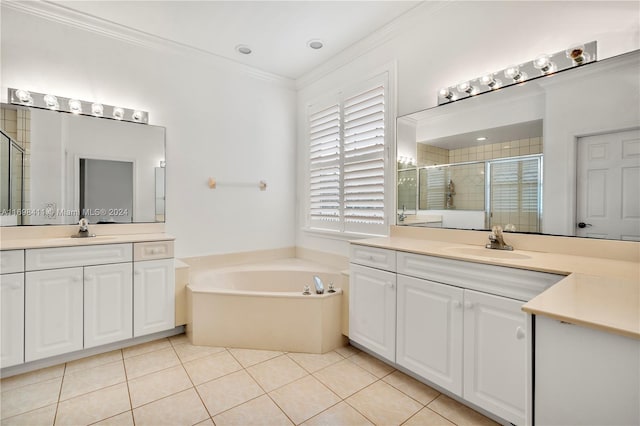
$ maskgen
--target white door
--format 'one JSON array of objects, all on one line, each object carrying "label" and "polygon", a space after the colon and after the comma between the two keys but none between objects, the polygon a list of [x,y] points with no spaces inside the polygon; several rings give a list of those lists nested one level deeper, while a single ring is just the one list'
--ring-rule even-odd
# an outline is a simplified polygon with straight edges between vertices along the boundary
[{"label": "white door", "polygon": [[0,274],[0,285],[1,289],[0,298],[0,310],[1,337],[0,348],[1,353],[0,366],[2,368],[19,364],[24,362],[24,273]]},{"label": "white door", "polygon": [[463,309],[462,308],[463,290],[459,288],[405,276],[398,274],[397,351],[396,363],[458,395],[462,395]]},{"label": "white door", "polygon": [[27,362],[82,349],[83,345],[83,267],[48,270],[29,272],[25,273],[25,361]]},{"label": "white door", "polygon": [[576,236],[623,240],[640,241],[640,130],[629,131],[579,138],[578,143],[577,205]]},{"label": "white door", "polygon": [[517,425],[525,424],[527,357],[526,329],[526,314],[520,310],[523,302],[473,291],[464,290],[464,399],[469,401]]},{"label": "white door", "polygon": [[133,331],[133,309],[132,305],[133,293],[132,263],[125,263],[85,267],[84,272],[84,347],[87,348],[131,338]]},{"label": "white door", "polygon": [[372,268],[351,264],[350,269],[349,335],[350,339],[389,360],[395,362],[396,305],[396,274]]},{"label": "white door", "polygon": [[134,311],[134,337],[141,336],[174,328],[175,320],[175,272],[173,259],[163,259],[150,261],[134,262],[134,290],[133,295]]}]

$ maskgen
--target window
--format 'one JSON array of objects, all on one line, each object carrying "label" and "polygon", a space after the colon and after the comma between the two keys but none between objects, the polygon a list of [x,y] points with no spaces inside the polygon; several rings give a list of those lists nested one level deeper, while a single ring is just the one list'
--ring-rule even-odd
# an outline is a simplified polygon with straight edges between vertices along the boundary
[{"label": "window", "polygon": [[308,111],[309,172],[308,227],[314,229],[353,233],[386,234],[388,221],[385,206],[389,205],[385,191],[386,177],[385,173],[390,134],[387,117],[389,113],[385,102],[387,94],[387,73],[363,84],[335,95],[325,102],[310,105]]}]

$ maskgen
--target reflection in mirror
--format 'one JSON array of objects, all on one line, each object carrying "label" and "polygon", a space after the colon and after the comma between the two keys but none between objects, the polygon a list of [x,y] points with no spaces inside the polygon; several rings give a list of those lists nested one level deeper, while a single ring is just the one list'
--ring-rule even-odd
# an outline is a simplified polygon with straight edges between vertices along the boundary
[{"label": "reflection in mirror", "polygon": [[630,240],[640,240],[640,126],[640,52],[634,51],[620,56],[531,80],[524,83],[400,117],[397,122],[398,187],[397,191],[398,225],[429,226],[463,229],[488,229],[497,224],[509,231]]},{"label": "reflection in mirror", "polygon": [[29,225],[76,224],[82,216],[92,223],[164,222],[164,169],[160,176],[156,170],[165,160],[165,129],[161,127],[69,114],[49,110],[2,104],[0,122],[3,131],[0,175],[2,179],[0,193],[2,197],[1,225]]}]

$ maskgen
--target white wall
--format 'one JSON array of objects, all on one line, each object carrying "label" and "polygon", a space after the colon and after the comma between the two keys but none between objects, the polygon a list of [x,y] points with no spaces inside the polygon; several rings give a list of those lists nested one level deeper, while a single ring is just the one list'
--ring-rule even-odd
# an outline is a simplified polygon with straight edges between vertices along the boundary
[{"label": "white wall", "polygon": [[[176,236],[176,256],[181,257],[285,247],[295,244],[295,92],[284,82],[254,77],[232,62],[203,55],[137,45],[26,14],[3,6],[1,28],[1,52],[2,98],[6,102],[7,87],[16,87],[149,111],[151,124],[165,126],[167,139],[167,231]],[[221,182],[255,182],[255,188],[220,187],[214,191],[208,188],[207,181],[210,176]],[[267,192],[257,189],[260,179],[268,183]]]},{"label": "white wall", "polygon": [[[552,53],[563,50],[573,43],[597,40],[600,59],[640,48],[639,4],[635,2],[596,1],[592,2],[461,2],[442,4],[428,3],[417,12],[424,14],[407,20],[402,31],[398,35],[366,52],[359,52],[360,56],[327,75],[313,81],[314,74],[300,80],[308,84],[298,92],[298,123],[304,123],[304,105],[324,92],[367,74],[369,70],[394,61],[397,65],[398,92],[397,111],[401,115],[435,106],[437,102],[436,94],[439,88],[477,77],[488,71],[495,71],[515,63],[525,62],[544,52]],[[348,255],[348,246],[345,240],[331,239],[303,231],[306,197],[303,185],[306,173],[306,151],[304,125],[298,127],[298,221],[297,244],[304,247]],[[395,182],[389,182],[387,189],[394,192]]]}]

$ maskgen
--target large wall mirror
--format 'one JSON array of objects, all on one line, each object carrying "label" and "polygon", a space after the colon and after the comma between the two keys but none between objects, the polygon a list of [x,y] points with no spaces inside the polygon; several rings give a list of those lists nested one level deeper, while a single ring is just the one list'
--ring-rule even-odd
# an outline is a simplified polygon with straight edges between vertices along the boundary
[{"label": "large wall mirror", "polygon": [[33,225],[76,224],[82,216],[92,223],[132,223],[165,222],[165,129],[160,127],[5,104],[0,107],[1,146],[0,151],[0,224],[4,226]]},{"label": "large wall mirror", "polygon": [[542,77],[520,84],[400,117],[397,122],[397,225],[484,230],[498,224],[508,231],[640,241],[640,50]]}]

